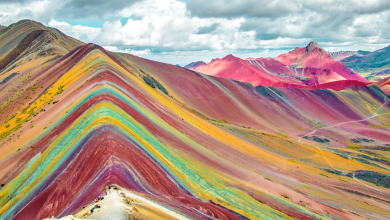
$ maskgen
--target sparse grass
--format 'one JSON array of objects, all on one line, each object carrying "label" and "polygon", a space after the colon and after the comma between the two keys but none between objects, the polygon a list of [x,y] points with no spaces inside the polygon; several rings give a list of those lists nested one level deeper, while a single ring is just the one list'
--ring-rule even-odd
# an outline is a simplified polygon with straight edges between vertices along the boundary
[{"label": "sparse grass", "polygon": [[291,125],[296,128],[301,131],[302,131],[302,129],[296,125],[294,124]]},{"label": "sparse grass", "polygon": [[299,163],[295,160],[290,158],[288,159],[286,160],[293,163]]},{"label": "sparse grass", "polygon": [[362,144],[352,143],[353,144],[349,144],[348,149],[355,149],[355,148],[363,146]]},{"label": "sparse grass", "polygon": [[278,134],[277,132],[277,136],[284,138],[288,139],[286,138],[288,137],[283,134],[279,132]]},{"label": "sparse grass", "polygon": [[330,177],[325,174],[321,173],[320,174],[320,175],[328,178]]}]

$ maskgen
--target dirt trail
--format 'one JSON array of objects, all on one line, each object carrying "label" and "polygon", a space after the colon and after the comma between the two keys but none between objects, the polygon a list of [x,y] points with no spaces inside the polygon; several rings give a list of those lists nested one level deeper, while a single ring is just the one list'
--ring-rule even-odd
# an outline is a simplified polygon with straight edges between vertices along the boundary
[{"label": "dirt trail", "polygon": [[126,220],[127,218],[126,209],[126,205],[124,202],[123,198],[120,194],[121,190],[117,190],[111,189],[105,197],[104,195],[104,199],[96,203],[97,204],[101,206],[101,208],[96,208],[92,214],[86,217],[90,219],[103,220],[111,219],[116,220]]}]

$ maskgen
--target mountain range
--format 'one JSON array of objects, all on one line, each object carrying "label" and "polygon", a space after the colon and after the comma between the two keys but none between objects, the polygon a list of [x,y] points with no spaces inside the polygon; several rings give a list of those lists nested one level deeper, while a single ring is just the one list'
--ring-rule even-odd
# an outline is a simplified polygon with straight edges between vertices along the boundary
[{"label": "mountain range", "polygon": [[352,69],[357,73],[365,76],[368,80],[377,81],[390,77],[390,60],[389,56],[390,50],[390,46],[389,46],[382,49],[374,51],[373,52],[361,55],[353,55],[345,58],[341,60],[344,65]]},{"label": "mountain range", "polygon": [[[24,20],[1,29],[0,38],[0,219],[89,218],[105,219],[115,216],[126,219],[386,219],[390,214],[390,128],[390,82],[388,78],[378,82],[370,82],[339,62],[312,41],[306,48],[299,48],[275,58],[241,59],[231,55],[206,63],[194,63],[186,68],[145,59],[130,54],[107,51],[99,45],[81,42],[55,29],[30,20]],[[113,189],[121,191],[116,197],[109,193]],[[104,196],[107,200],[99,201],[100,196]]]},{"label": "mountain range", "polygon": [[[277,87],[293,87],[311,89],[326,88],[339,90],[349,86],[357,86],[368,85],[370,81],[375,82],[390,77],[388,67],[386,61],[388,52],[385,48],[374,52],[360,51],[350,51],[326,52],[317,42],[310,42],[305,48],[296,48],[288,53],[282,54],[275,58],[248,58],[244,60],[232,55],[229,55],[221,59],[218,58],[214,59],[208,64],[202,61],[190,63],[184,67],[204,74],[232,79],[238,81],[251,83],[255,86],[259,85]],[[376,69],[372,68],[377,65]]]}]

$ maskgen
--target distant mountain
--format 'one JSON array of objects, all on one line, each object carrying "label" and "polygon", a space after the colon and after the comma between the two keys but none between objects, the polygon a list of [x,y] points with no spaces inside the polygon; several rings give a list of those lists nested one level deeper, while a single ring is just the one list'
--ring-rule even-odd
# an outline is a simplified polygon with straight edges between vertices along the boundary
[{"label": "distant mountain", "polygon": [[364,55],[355,55],[342,59],[341,62],[346,66],[352,69],[356,72],[364,76],[369,80],[373,81],[377,81],[381,80],[390,76],[390,46],[378,50]]},{"label": "distant mountain", "polygon": [[382,80],[390,77],[390,67],[389,69],[385,69],[379,72],[370,73],[364,77],[367,79],[374,82],[380,81]]},{"label": "distant mountain", "polygon": [[221,59],[218,58],[214,59],[208,64],[202,62],[192,63],[186,66],[186,68],[203,73],[208,75],[227,78],[243,82],[248,82],[254,85],[272,86],[279,82],[290,84],[302,84],[299,79],[295,79],[292,73],[292,70],[272,58],[261,58],[257,59],[249,58],[245,60],[229,54]]},{"label": "distant mountain", "polygon": [[[275,59],[287,66],[295,65],[302,68],[310,67],[311,68],[326,69],[337,74],[343,78],[347,80],[355,80],[365,82],[369,82],[358,74],[355,73],[350,69],[342,64],[341,62],[333,60],[331,56],[318,44],[314,42],[310,42],[305,48],[295,48],[294,50],[279,56]],[[334,81],[332,78],[330,81]]]},{"label": "distant mountain", "polygon": [[[244,60],[233,55],[229,55],[221,59],[217,58],[207,64],[203,62],[193,62],[184,67],[189,69],[209,75],[227,78],[243,82],[251,83],[255,86],[290,87],[290,86],[304,88],[324,84],[334,89],[339,89],[344,88],[350,85],[366,85],[368,81],[354,73],[338,61],[334,61],[320,45],[314,42],[310,42],[305,48],[298,48],[285,54],[280,55],[278,58],[248,58]],[[348,80],[348,82],[344,82],[339,86],[333,83],[329,84],[326,83],[342,80]]]},{"label": "distant mountain", "polygon": [[201,61],[196,61],[198,62],[191,62],[191,63],[186,65],[186,66],[183,67],[189,69],[193,68],[197,68],[207,65],[205,62]]},{"label": "distant mountain", "polygon": [[379,81],[374,83],[374,85],[378,87],[386,94],[390,96],[390,77],[386,77],[388,78],[385,78]]},{"label": "distant mountain", "polygon": [[366,55],[370,53],[369,51],[364,51],[358,50],[360,51],[346,51],[328,52],[328,53],[335,61],[339,61],[348,57],[353,56],[361,56]]}]

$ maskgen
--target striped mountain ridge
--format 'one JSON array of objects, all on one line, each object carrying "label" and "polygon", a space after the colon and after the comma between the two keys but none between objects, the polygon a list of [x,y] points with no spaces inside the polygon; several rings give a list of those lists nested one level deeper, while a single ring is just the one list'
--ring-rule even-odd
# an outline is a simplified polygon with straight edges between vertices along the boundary
[{"label": "striped mountain ridge", "polygon": [[[371,172],[381,177],[390,175],[389,166],[384,154],[378,158],[369,153],[372,147],[383,146],[389,142],[389,119],[390,107],[381,88],[386,84],[344,88],[339,91],[317,89],[257,87],[237,81],[202,74],[180,67],[144,59],[130,54],[108,52],[98,45],[82,43],[62,56],[57,55],[30,57],[28,50],[37,43],[36,39],[17,57],[18,61],[7,65],[1,73],[0,139],[0,183],[4,184],[0,192],[0,219],[37,219],[75,215],[103,192],[108,185],[116,184],[189,219],[346,219],[387,218],[390,198],[389,187],[356,174]],[[142,207],[137,212],[129,211],[127,217],[153,218],[148,209]],[[327,129],[322,128],[348,121],[360,121]],[[365,198],[373,199],[377,205],[366,205]],[[67,51],[66,47],[59,42],[57,51]],[[365,144],[356,145],[356,140],[370,140]],[[306,135],[316,129],[320,129],[314,134]],[[344,199],[347,195],[354,203]],[[363,187],[361,181],[371,188]]]},{"label": "striped mountain ridge", "polygon": [[[12,24],[1,31],[0,38],[0,71],[5,71],[5,67],[9,71],[19,65],[20,65],[20,59],[23,58],[24,62],[30,62],[30,64],[38,65],[39,62],[51,62],[65,55],[77,47],[85,44],[75,39],[67,36],[58,30],[53,28],[46,27],[40,23],[29,20],[22,20],[22,21]],[[31,62],[32,59],[36,62]]]}]

